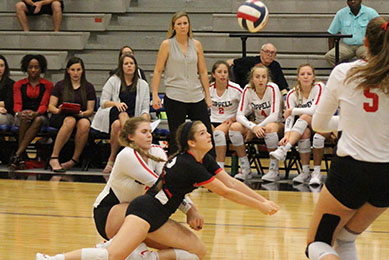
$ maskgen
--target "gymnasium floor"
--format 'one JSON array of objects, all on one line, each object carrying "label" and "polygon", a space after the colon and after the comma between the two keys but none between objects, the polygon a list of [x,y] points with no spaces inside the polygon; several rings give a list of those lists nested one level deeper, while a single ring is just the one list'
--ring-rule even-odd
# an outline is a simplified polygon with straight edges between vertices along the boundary
[{"label": "gymnasium floor", "polygon": [[[0,194],[2,201],[0,208],[0,260],[8,260],[35,259],[35,252],[43,252],[49,254],[53,254],[80,248],[93,246],[97,243],[102,241],[95,229],[92,217],[92,205],[97,195],[103,189],[103,184],[87,183],[76,183],[12,180],[2,179],[0,183]],[[306,259],[304,255],[306,234],[315,202],[318,198],[319,192],[310,192],[269,190],[259,190],[260,194],[273,200],[280,205],[281,209],[275,216],[265,216],[254,210],[230,202],[204,189],[200,189],[192,193],[191,197],[205,219],[206,223],[202,231],[196,232],[207,245],[208,251],[206,259],[278,259],[287,260]],[[386,211],[357,241],[360,260],[371,260],[388,259],[389,251],[389,216]],[[185,223],[185,217],[179,212],[172,217],[178,221]],[[275,186],[286,187],[287,183]]]}]

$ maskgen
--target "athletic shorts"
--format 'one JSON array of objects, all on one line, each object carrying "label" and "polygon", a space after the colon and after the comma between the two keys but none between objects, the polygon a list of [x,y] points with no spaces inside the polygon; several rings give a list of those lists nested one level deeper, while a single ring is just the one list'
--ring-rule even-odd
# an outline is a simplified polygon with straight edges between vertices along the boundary
[{"label": "athletic shorts", "polygon": [[360,161],[356,160],[349,156],[345,157],[341,157],[335,156],[332,160],[331,165],[325,185],[331,194],[340,202],[347,207],[353,209],[358,209],[364,205],[367,202],[376,207],[389,207],[389,163],[377,163]]},{"label": "athletic shorts", "polygon": [[219,125],[223,124],[221,123],[211,122],[211,124],[215,127],[213,128],[217,128]]},{"label": "athletic shorts", "polygon": [[[27,10],[26,14],[29,16],[39,15],[43,14],[47,14],[52,15],[52,12],[51,3],[42,6],[40,12],[36,14],[34,14],[35,6],[27,4],[26,3]],[[60,1],[62,12],[64,8],[64,4],[63,1]]]},{"label": "athletic shorts", "polygon": [[116,196],[113,192],[111,188],[110,191],[108,195],[102,200],[98,206],[94,208],[94,219],[96,228],[98,232],[104,239],[109,240],[105,231],[106,223],[108,216],[109,213],[112,207],[120,203]]},{"label": "athletic shorts", "polygon": [[150,195],[146,194],[136,198],[132,201],[127,209],[126,216],[130,215],[134,215],[139,217],[146,221],[150,224],[150,228],[148,232],[150,233],[156,230],[162,226],[169,219],[170,215],[159,201]]}]

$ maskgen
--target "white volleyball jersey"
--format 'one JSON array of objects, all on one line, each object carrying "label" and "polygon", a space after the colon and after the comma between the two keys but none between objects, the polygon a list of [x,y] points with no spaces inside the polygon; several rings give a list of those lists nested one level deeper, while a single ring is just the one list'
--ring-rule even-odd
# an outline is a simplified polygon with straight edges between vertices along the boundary
[{"label": "white volleyball jersey", "polygon": [[[244,89],[241,100],[239,106],[237,114],[237,121],[244,125],[247,129],[248,128],[252,130],[256,125],[263,127],[268,123],[277,122],[281,122],[281,115],[282,111],[281,106],[281,94],[278,87],[275,83],[269,82],[266,88],[265,93],[262,99],[260,99],[254,89],[250,88],[248,84]],[[253,113],[254,117],[255,123],[248,120],[247,116],[248,116]]]},{"label": "white volleyball jersey", "polygon": [[238,108],[242,93],[242,90],[239,85],[233,82],[228,81],[227,87],[223,94],[219,97],[217,94],[215,83],[210,84],[210,96],[212,101],[211,114],[210,119],[212,123],[220,123],[231,118],[235,116]]},{"label": "white volleyball jersey", "polygon": [[286,119],[285,124],[285,132],[290,131],[293,126],[295,117],[297,115],[307,114],[308,115],[313,115],[321,98],[324,88],[325,84],[322,82],[316,82],[312,88],[308,97],[308,98],[303,97],[300,92],[299,98],[297,98],[296,91],[293,89],[288,92],[286,100],[286,109],[292,109],[292,114]]},{"label": "white volleyball jersey", "polygon": [[[348,72],[351,68],[365,64],[367,62],[360,60],[349,63],[344,63],[335,67],[331,73],[325,89],[322,98],[314,115],[312,123],[314,130],[325,132],[342,129],[342,134],[337,147],[337,156],[350,156],[357,160],[372,162],[376,162],[389,163],[389,96],[377,88],[363,89],[357,87],[358,81],[353,81],[345,84],[344,80]],[[335,123],[337,118],[332,116],[338,107],[340,105],[339,125]]]},{"label": "white volleyball jersey", "polygon": [[[99,195],[94,203],[94,207],[97,207],[100,203],[109,193],[111,188],[118,199],[120,203],[130,202],[135,198],[141,195],[154,184],[163,170],[164,162],[157,162],[151,159],[144,161],[139,153],[130,147],[125,147],[117,156],[111,173],[108,181],[104,189]],[[162,159],[167,160],[167,156],[164,150],[159,146],[153,144],[149,151],[149,153]]]}]

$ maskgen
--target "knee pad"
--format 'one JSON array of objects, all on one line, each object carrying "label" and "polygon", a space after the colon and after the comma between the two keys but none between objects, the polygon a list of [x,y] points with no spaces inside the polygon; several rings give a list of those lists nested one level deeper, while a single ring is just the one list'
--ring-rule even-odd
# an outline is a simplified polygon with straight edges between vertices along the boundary
[{"label": "knee pad", "polygon": [[108,253],[107,249],[103,248],[85,248],[81,250],[81,259],[84,260],[108,260]]},{"label": "knee pad", "polygon": [[179,260],[199,260],[198,256],[197,255],[181,249],[174,249],[174,251],[176,255],[176,259]]},{"label": "knee pad", "polygon": [[337,237],[337,241],[338,240],[346,242],[354,242],[359,235],[360,234],[353,233],[350,231],[345,227],[339,232],[339,233]]},{"label": "knee pad", "polygon": [[298,149],[299,153],[310,153],[311,151],[311,144],[310,139],[300,139],[298,142]]},{"label": "knee pad", "polygon": [[325,139],[326,139],[325,137],[317,133],[315,133],[313,137],[313,144],[312,142],[313,148],[319,149],[324,148]]},{"label": "knee pad", "polygon": [[215,146],[226,146],[226,137],[224,132],[219,130],[215,130],[213,133],[214,140],[215,142]]},{"label": "knee pad", "polygon": [[268,149],[274,149],[278,147],[279,137],[278,139],[278,135],[275,131],[274,133],[267,133],[264,138],[264,140]]},{"label": "knee pad", "polygon": [[333,255],[339,257],[339,256],[334,249],[328,244],[324,242],[314,241],[307,246],[306,252],[306,256],[311,260],[319,260],[323,258],[324,256],[329,255]]},{"label": "knee pad", "polygon": [[294,127],[290,130],[293,131],[297,132],[301,135],[303,135],[304,132],[308,125],[308,124],[309,123],[304,120],[300,118],[295,122],[296,123],[292,126]]},{"label": "knee pad", "polygon": [[233,146],[239,146],[244,145],[244,141],[243,136],[240,131],[229,131],[229,137]]}]

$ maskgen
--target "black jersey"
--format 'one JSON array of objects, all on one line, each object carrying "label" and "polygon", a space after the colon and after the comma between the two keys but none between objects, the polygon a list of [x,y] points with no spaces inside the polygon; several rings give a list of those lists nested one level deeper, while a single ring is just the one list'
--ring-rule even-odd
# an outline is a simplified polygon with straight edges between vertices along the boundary
[{"label": "black jersey", "polygon": [[177,155],[173,158],[168,162],[167,162],[163,173],[157,182],[150,189],[147,194],[152,196],[159,200],[165,209],[171,214],[173,214],[182,202],[186,194],[191,192],[201,186],[210,182],[214,179],[216,174],[222,170],[213,158],[207,154],[201,162],[197,162],[192,154],[188,152]]}]

